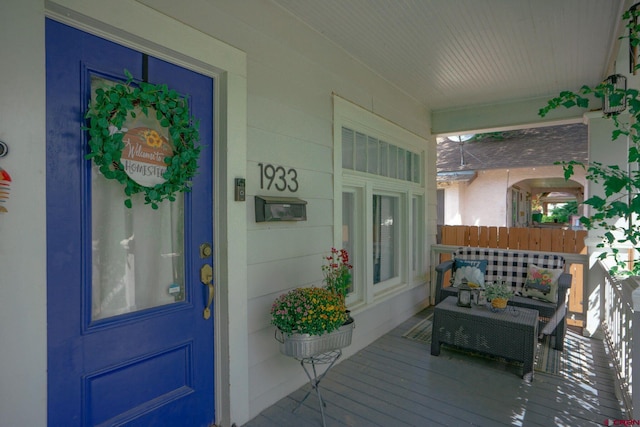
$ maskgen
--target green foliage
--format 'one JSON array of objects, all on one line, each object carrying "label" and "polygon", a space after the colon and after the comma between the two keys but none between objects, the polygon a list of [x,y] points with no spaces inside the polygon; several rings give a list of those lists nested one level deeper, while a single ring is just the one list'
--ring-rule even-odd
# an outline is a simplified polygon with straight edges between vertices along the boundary
[{"label": "green foliage", "polygon": [[[581,223],[588,229],[598,229],[603,231],[603,241],[597,246],[608,249],[600,255],[601,260],[611,256],[616,264],[610,269],[611,274],[640,275],[640,261],[637,250],[640,239],[640,228],[634,221],[638,220],[637,215],[640,211],[640,173],[637,168],[640,157],[640,93],[637,89],[629,88],[625,90],[615,88],[611,85],[604,82],[595,87],[583,86],[578,92],[564,91],[554,98],[548,101],[547,105],[539,110],[539,115],[543,117],[553,110],[561,107],[570,108],[576,107],[588,108],[592,98],[601,99],[608,95],[612,105],[621,105],[625,98],[627,103],[627,111],[631,118],[628,123],[622,121],[618,115],[608,115],[615,125],[611,140],[624,136],[629,138],[629,147],[627,155],[627,162],[635,167],[629,167],[630,173],[616,165],[605,165],[594,161],[587,165],[574,161],[556,163],[563,165],[565,179],[569,179],[574,173],[574,169],[577,165],[587,170],[586,179],[602,186],[606,197],[592,196],[583,202],[591,207],[591,216],[580,218]],[[627,22],[629,43],[633,46],[638,46],[640,42],[639,32],[640,26],[636,24],[640,11],[636,10],[629,10],[622,16]],[[634,247],[634,263],[627,263],[627,249],[620,250],[621,245]],[[640,68],[640,60],[635,68]]]},{"label": "green foliage", "polygon": [[[165,200],[174,201],[176,192],[190,191],[191,181],[197,170],[200,147],[194,144],[199,140],[198,125],[189,115],[187,100],[180,97],[176,91],[170,89],[164,84],[156,85],[143,82],[133,85],[133,75],[125,69],[126,83],[119,83],[107,89],[97,88],[95,98],[85,115],[89,140],[90,151],[85,158],[93,160],[105,178],[116,180],[122,184],[127,198],[124,203],[127,208],[132,208],[131,196],[138,193],[144,193],[145,204],[150,204],[153,209],[157,209],[159,203]],[[136,117],[136,108],[148,117],[149,109],[155,109],[157,118],[162,126],[167,128],[173,148],[173,156],[165,158],[167,168],[163,175],[164,182],[151,187],[142,186],[128,176],[121,161],[122,152],[124,148],[122,128],[127,119]]]},{"label": "green foliage", "polygon": [[553,222],[564,223],[568,222],[570,216],[577,214],[578,204],[574,201],[565,203],[565,204],[557,207],[552,210],[550,215],[543,217],[543,222]]},{"label": "green foliage", "polygon": [[509,285],[502,281],[499,282],[487,283],[485,287],[485,294],[486,298],[490,301],[497,298],[501,298],[508,299],[513,296],[513,290]]}]

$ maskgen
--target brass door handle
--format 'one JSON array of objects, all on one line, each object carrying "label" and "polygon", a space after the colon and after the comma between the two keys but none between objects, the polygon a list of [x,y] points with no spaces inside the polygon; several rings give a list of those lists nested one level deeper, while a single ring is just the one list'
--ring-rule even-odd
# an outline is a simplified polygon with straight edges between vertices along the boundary
[{"label": "brass door handle", "polygon": [[215,293],[215,290],[213,282],[213,270],[211,264],[205,264],[200,268],[201,281],[204,285],[208,287],[208,296],[207,303],[204,309],[203,314],[204,319],[209,319],[211,316],[211,312],[210,307],[213,301]]}]

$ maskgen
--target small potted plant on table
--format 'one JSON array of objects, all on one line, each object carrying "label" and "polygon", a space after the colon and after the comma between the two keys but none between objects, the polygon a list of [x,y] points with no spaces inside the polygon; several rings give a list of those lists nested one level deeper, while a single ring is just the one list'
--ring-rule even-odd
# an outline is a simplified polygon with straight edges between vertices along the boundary
[{"label": "small potted plant on table", "polygon": [[513,297],[513,292],[510,286],[503,282],[495,282],[486,284],[485,289],[485,295],[488,301],[490,301],[492,308],[502,310],[506,308],[509,298]]}]

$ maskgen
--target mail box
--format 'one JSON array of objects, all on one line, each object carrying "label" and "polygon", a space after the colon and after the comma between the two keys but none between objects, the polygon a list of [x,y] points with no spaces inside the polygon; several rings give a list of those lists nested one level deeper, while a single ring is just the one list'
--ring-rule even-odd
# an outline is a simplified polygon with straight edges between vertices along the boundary
[{"label": "mail box", "polygon": [[306,221],[306,206],[307,202],[298,198],[266,196],[255,196],[255,208],[256,222],[279,221]]}]

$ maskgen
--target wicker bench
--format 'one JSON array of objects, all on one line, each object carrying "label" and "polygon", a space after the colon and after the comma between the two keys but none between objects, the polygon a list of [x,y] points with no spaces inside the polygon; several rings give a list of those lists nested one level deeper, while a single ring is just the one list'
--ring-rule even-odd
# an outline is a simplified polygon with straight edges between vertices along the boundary
[{"label": "wicker bench", "polygon": [[542,268],[560,269],[565,267],[565,261],[562,256],[554,254],[547,254],[540,252],[510,251],[501,249],[477,248],[464,247],[456,250],[453,254],[453,259],[443,262],[436,267],[436,304],[450,296],[457,296],[457,288],[450,286],[444,286],[445,272],[450,271],[454,274],[455,258],[470,260],[488,260],[485,281],[493,281],[502,280],[511,285],[516,295],[509,300],[510,305],[538,310],[540,318],[539,332],[552,337],[551,344],[557,350],[562,350],[566,328],[567,292],[571,285],[572,278],[571,274],[565,273],[561,274],[558,280],[558,294],[557,303],[553,303],[519,295],[521,292],[527,276],[527,268],[529,264],[534,264]]}]

